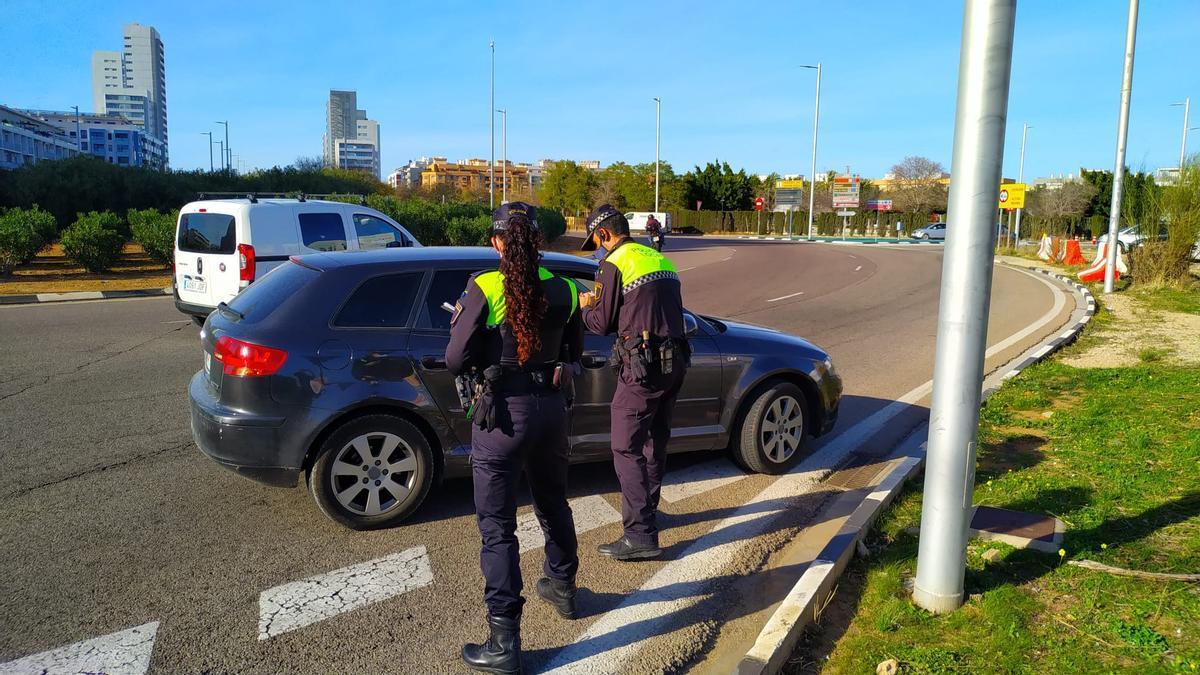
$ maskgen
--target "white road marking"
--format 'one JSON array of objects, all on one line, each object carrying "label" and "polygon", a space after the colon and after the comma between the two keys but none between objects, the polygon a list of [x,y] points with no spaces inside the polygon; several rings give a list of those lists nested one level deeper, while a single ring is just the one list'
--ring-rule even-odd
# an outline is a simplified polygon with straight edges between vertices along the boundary
[{"label": "white road marking", "polygon": [[109,675],[143,675],[149,667],[159,622],[155,621],[122,631],[61,647],[5,663],[0,664],[0,673],[9,674],[105,673]]},{"label": "white road marking", "polygon": [[193,320],[189,319],[186,319],[184,320],[161,321],[160,324],[170,324],[189,323]]},{"label": "white road marking", "polygon": [[767,300],[767,302],[775,302],[803,295],[804,293],[803,291],[783,296]]},{"label": "white road marking", "polygon": [[351,610],[388,599],[425,586],[434,580],[429,558],[423,545],[405,551],[271,588],[260,594],[259,640],[266,640],[277,635],[309,625]]},{"label": "white road marking", "polygon": [[[600,495],[590,495],[569,501],[573,514],[576,532],[582,533],[613,523],[622,521],[621,514],[615,509]],[[544,544],[544,537],[535,513],[531,511],[518,517],[516,532],[522,554],[530,550],[543,548]]]},{"label": "white road marking", "polygon": [[693,266],[684,268],[678,270],[678,272],[683,272],[692,270],[697,268],[695,267],[697,266]]},{"label": "white road marking", "polygon": [[857,272],[861,270],[863,266],[861,265],[860,265],[856,267],[854,271]]},{"label": "white road marking", "polygon": [[693,465],[683,470],[675,472],[668,472],[661,490],[661,498],[670,504],[741,480],[747,475],[727,459],[718,459]]},{"label": "white road marking", "polygon": [[1022,330],[1015,333],[987,350],[987,356],[991,356],[1002,351],[1015,344],[1029,335],[1039,330],[1059,313],[1066,303],[1066,294],[1042,275],[1018,269],[1016,271],[1021,272],[1037,280],[1049,288],[1054,298],[1054,303],[1051,309],[1044,314],[1039,319]]}]

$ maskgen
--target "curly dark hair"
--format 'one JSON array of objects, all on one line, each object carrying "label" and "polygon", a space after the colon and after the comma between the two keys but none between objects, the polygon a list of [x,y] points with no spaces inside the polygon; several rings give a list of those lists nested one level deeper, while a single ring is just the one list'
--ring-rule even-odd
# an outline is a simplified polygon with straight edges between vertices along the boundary
[{"label": "curly dark hair", "polygon": [[517,341],[518,361],[523,366],[541,347],[540,327],[546,315],[548,303],[539,275],[540,249],[544,242],[541,234],[526,217],[517,215],[509,218],[506,231],[496,234],[505,243],[499,269],[504,278],[504,293],[507,310],[506,318]]}]

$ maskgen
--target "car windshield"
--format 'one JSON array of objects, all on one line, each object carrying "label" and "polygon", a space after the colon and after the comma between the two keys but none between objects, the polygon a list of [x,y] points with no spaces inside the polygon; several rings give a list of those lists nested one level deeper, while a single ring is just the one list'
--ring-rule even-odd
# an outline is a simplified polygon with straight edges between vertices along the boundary
[{"label": "car windshield", "polygon": [[180,216],[177,244],[180,250],[188,252],[231,254],[236,247],[235,236],[235,218],[231,215],[216,213],[185,213]]},{"label": "car windshield", "polygon": [[254,322],[265,318],[286,302],[288,298],[321,272],[306,266],[290,262],[281,265],[253,283],[230,301],[229,306],[242,314],[247,322]]}]

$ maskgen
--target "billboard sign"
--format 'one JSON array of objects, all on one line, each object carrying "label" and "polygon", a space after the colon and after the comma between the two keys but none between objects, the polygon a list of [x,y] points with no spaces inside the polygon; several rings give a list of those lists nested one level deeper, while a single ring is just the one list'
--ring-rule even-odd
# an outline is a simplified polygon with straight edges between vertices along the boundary
[{"label": "billboard sign", "polygon": [[833,179],[832,190],[832,205],[835,209],[840,208],[855,208],[859,207],[859,198],[861,182],[859,176],[838,176]]},{"label": "billboard sign", "polygon": [[891,212],[893,201],[889,199],[876,199],[874,200],[867,200],[865,210],[874,211],[884,211]]}]

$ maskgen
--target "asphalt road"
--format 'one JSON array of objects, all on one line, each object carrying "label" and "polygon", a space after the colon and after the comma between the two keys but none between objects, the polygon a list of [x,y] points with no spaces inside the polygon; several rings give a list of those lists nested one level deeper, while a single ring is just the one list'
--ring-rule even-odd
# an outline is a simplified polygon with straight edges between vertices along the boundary
[{"label": "asphalt road", "polygon": [[[196,329],[164,298],[0,308],[0,648],[0,671],[31,669],[53,657],[11,663],[16,659],[139,627],[107,641],[132,654],[152,649],[151,672],[459,672],[458,647],[483,635],[482,582],[468,480],[448,481],[403,528],[365,533],[346,531],[321,516],[304,489],[281,490],[260,486],[215,466],[191,443],[186,395],[187,380],[201,366]],[[664,498],[664,560],[626,565],[598,557],[594,546],[619,536],[619,496],[611,465],[574,466],[570,478],[581,542],[580,599],[586,618],[566,623],[534,597],[526,606],[523,635],[529,669],[653,672],[695,664],[730,611],[732,581],[758,569],[832,494],[817,483],[795,489],[771,476],[741,476],[719,454],[673,458],[674,492]],[[845,381],[846,396],[837,433],[813,445],[814,450],[848,444],[882,451],[923,419],[932,371],[941,247],[844,246],[674,238],[668,251],[682,272],[686,304],[696,311],[762,324],[805,336],[830,351]],[[988,343],[997,346],[987,363],[997,366],[1064,325],[1074,303],[1033,274],[996,268]],[[856,425],[898,400],[913,404],[860,438]],[[528,589],[540,574],[541,550],[532,546],[521,558]],[[321,589],[299,616],[292,605]]]}]

